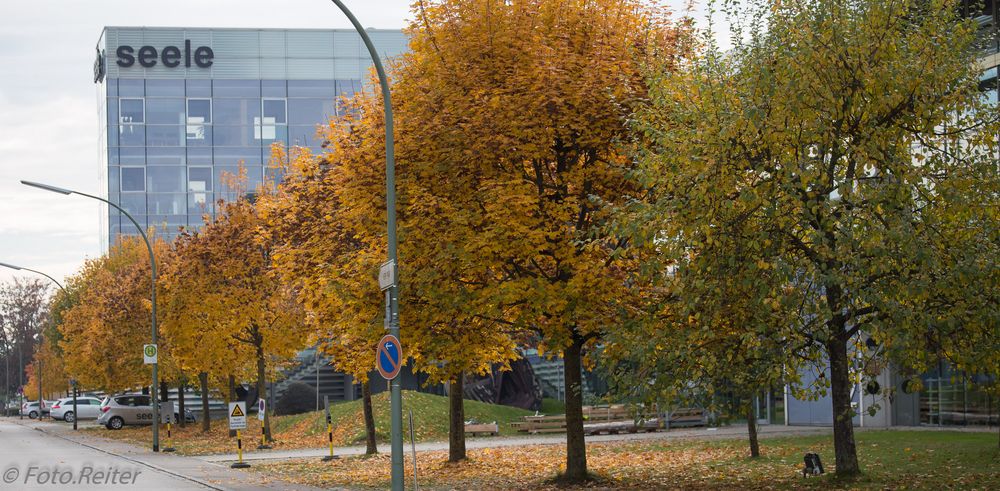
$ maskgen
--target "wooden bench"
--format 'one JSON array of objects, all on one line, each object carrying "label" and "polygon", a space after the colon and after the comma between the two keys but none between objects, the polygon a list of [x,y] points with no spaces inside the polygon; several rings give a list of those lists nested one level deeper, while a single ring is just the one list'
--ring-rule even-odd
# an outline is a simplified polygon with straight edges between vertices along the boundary
[{"label": "wooden bench", "polygon": [[[636,418],[636,414],[641,414],[643,408],[619,404],[602,406],[583,406],[584,432],[591,435],[604,433],[613,434],[624,432],[635,433],[641,431],[657,431],[661,426],[661,420],[655,417],[651,418]],[[565,432],[566,428],[566,416],[562,415],[546,415],[524,416],[523,421],[511,423],[511,427],[520,432],[531,434]]]},{"label": "wooden bench", "polygon": [[473,436],[482,435],[497,436],[499,433],[499,425],[495,422],[491,423],[483,423],[465,424],[464,428],[464,432]]},{"label": "wooden bench", "polygon": [[706,426],[706,417],[704,409],[700,408],[680,408],[668,413],[667,424],[667,428],[676,427],[685,427]]}]

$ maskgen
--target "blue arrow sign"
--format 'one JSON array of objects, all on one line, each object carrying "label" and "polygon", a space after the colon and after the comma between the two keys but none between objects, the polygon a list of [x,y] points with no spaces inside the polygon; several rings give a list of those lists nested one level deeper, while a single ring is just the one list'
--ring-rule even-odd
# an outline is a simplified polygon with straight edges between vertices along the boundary
[{"label": "blue arrow sign", "polygon": [[402,349],[399,341],[394,335],[386,335],[379,341],[376,356],[376,368],[386,380],[391,380],[397,377],[402,367]]}]

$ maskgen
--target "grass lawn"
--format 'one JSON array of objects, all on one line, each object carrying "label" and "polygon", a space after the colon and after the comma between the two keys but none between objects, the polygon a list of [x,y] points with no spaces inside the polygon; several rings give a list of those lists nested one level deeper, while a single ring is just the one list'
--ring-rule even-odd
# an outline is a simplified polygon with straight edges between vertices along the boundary
[{"label": "grass lawn", "polygon": [[[408,410],[413,411],[415,437],[417,441],[448,441],[448,401],[446,397],[416,392],[403,391],[404,433],[409,439]],[[271,445],[277,449],[320,448],[328,444],[324,411],[272,418],[272,434],[277,441]],[[228,426],[226,420],[213,420],[211,430],[208,434],[200,432],[200,424],[190,425],[183,429],[175,426],[173,430],[173,445],[180,454],[199,455],[215,453],[235,453],[236,441],[228,436]],[[337,446],[364,444],[365,435],[362,403],[358,400],[330,405],[334,442]],[[498,422],[501,435],[513,435],[517,432],[510,427],[509,422],[520,421],[522,416],[535,413],[516,408],[465,400],[465,417],[483,422]],[[149,427],[129,427],[115,432],[102,428],[87,428],[97,436],[124,440],[145,446],[151,445],[151,432]],[[389,411],[389,394],[385,392],[373,396],[373,402],[377,436],[380,442],[388,442],[390,430]],[[259,442],[261,433],[258,420],[252,414],[248,419],[248,429],[243,432],[244,447],[252,450]],[[161,440],[165,441],[166,433],[161,429]]]},{"label": "grass lawn", "polygon": [[[872,430],[857,432],[858,449],[864,476],[852,482],[839,481],[833,474],[832,436],[765,439],[761,441],[763,457],[757,460],[749,460],[745,440],[613,442],[587,445],[589,467],[597,479],[591,486],[599,488],[660,489],[870,489],[981,490],[1000,489],[1000,454],[995,433],[973,433],[969,432]],[[471,450],[468,461],[457,464],[446,464],[447,452],[418,453],[419,478],[422,487],[430,489],[549,489],[558,487],[551,481],[564,467],[564,447],[557,445]],[[328,463],[297,461],[253,465],[252,471],[291,481],[325,487],[380,489],[388,487],[390,462],[387,454],[372,457],[354,457]],[[821,454],[828,475],[806,479],[801,476],[802,455],[810,450]],[[407,453],[407,483],[412,482],[412,463]]]}]

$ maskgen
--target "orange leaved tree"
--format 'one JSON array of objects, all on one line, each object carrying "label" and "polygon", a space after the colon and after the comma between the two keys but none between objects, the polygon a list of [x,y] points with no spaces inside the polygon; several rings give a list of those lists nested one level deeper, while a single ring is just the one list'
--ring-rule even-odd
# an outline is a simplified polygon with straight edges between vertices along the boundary
[{"label": "orange leaved tree", "polygon": [[[260,222],[251,197],[243,196],[232,202],[218,202],[216,217],[209,219],[200,231],[183,233],[177,240],[174,261],[166,276],[172,306],[166,326],[173,340],[178,359],[199,374],[211,370],[240,378],[254,373],[259,397],[264,397],[268,378],[280,364],[306,345],[307,328],[293,292],[270,273],[272,252],[269,242],[260,240]],[[271,440],[270,418],[265,415],[265,436]]]},{"label": "orange leaved tree", "polygon": [[[536,334],[542,349],[562,356],[566,370],[567,480],[581,480],[587,477],[582,410],[582,358],[632,307],[635,262],[626,240],[608,233],[609,207],[637,198],[642,191],[628,176],[636,169],[630,150],[628,119],[648,95],[642,68],[653,59],[666,68],[685,49],[686,26],[672,24],[668,13],[639,0],[529,1],[450,0],[420,3],[411,30],[411,51],[401,59],[395,78],[401,158],[411,158],[401,166],[401,203],[406,203],[399,224],[424,220],[423,228],[442,237],[432,247],[432,257],[454,257],[459,280],[468,284],[467,313],[478,320]],[[403,268],[403,278],[428,272]],[[400,234],[404,245],[411,236]]]}]

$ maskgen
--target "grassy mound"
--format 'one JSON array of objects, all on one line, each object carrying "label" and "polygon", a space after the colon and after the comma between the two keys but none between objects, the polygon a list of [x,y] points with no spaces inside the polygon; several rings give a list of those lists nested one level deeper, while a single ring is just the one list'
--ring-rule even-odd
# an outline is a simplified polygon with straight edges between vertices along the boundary
[{"label": "grassy mound", "polygon": [[[416,441],[448,441],[448,397],[409,391],[403,391],[403,419],[405,440],[409,439],[408,411],[413,410],[414,434]],[[325,411],[320,411],[288,416],[272,417],[272,434],[276,441],[273,446],[278,449],[319,448],[327,446]],[[210,432],[202,434],[199,424],[173,429],[173,445],[180,453],[191,455],[235,452],[236,440],[228,436],[228,428],[226,420],[213,420]],[[364,444],[365,435],[362,400],[331,404],[331,415],[334,445],[341,446]],[[497,421],[502,435],[516,434],[508,424],[534,412],[521,409],[466,400],[465,405],[465,418],[485,422]],[[373,403],[377,440],[388,443],[390,432],[390,404],[388,391],[373,396]],[[151,434],[149,427],[129,427],[118,431],[93,428],[87,429],[100,436],[124,440],[145,446],[150,444]],[[242,433],[245,448],[252,449],[260,440],[259,421],[251,414],[246,429]],[[161,440],[166,434],[161,430]]]},{"label": "grassy mound", "polygon": [[[448,397],[409,391],[403,391],[403,428],[407,441],[409,437],[409,411],[413,411],[414,427],[414,436],[417,441],[446,441],[448,437]],[[334,443],[343,445],[363,444],[365,439],[363,412],[361,400],[331,405],[331,418],[333,426]],[[510,427],[509,422],[520,421],[522,416],[533,414],[532,412],[512,407],[489,404],[473,401],[465,401],[465,420],[474,419],[480,422],[498,422],[502,434],[511,434],[515,433]],[[377,439],[386,442],[390,440],[390,403],[388,391],[373,396],[373,405]],[[292,426],[305,435],[326,435],[325,413],[321,411],[289,417],[301,419]]]}]

